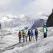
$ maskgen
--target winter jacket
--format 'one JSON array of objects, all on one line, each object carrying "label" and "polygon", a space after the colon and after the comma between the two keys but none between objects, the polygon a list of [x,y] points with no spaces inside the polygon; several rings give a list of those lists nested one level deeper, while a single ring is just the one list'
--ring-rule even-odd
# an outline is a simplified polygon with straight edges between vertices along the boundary
[{"label": "winter jacket", "polygon": [[33,36],[33,31],[31,29],[31,36]]},{"label": "winter jacket", "polygon": [[32,35],[31,34],[30,29],[28,32],[28,36]]},{"label": "winter jacket", "polygon": [[38,30],[35,30],[35,35],[38,35]]},{"label": "winter jacket", "polygon": [[19,30],[18,36],[21,37],[21,32]]},{"label": "winter jacket", "polygon": [[22,31],[22,36],[25,36],[26,35],[24,31]]}]

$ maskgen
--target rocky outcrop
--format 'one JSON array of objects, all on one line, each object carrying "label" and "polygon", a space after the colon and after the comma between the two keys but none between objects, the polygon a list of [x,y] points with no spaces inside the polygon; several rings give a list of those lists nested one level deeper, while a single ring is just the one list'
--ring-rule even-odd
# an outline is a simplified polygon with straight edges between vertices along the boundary
[{"label": "rocky outcrop", "polygon": [[50,16],[49,15],[46,25],[47,23],[47,27],[53,27],[53,10]]}]

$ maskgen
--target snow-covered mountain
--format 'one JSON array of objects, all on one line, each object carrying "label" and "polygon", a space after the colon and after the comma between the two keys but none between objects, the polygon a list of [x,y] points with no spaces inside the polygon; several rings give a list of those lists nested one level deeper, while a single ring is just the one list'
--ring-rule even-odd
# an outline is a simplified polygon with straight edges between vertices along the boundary
[{"label": "snow-covered mountain", "polygon": [[[28,26],[32,24],[33,23],[33,19],[29,18],[31,17],[25,16],[21,18],[20,17],[16,17],[15,19],[15,17],[11,18],[9,17],[5,17],[5,19],[0,19],[1,21],[0,22],[4,28],[8,27],[6,28],[11,27],[17,27],[24,26]],[[7,18],[7,19],[6,20],[6,18]],[[10,21],[9,22],[9,20],[10,20]]]},{"label": "snow-covered mountain", "polygon": [[9,18],[11,17],[7,16],[3,18],[6,18],[2,20],[4,22],[1,22],[3,28],[16,28],[14,27],[21,28],[26,28],[24,27],[32,28],[39,27],[43,26],[43,24],[45,20],[43,19],[37,19],[26,16],[20,16],[22,17],[18,16],[20,17],[15,17]]}]

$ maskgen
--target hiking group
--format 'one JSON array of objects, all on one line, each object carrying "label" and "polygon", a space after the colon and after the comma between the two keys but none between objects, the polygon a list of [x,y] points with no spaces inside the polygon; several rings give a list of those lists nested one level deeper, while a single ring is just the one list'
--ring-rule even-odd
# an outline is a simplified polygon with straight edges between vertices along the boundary
[{"label": "hiking group", "polygon": [[[34,38],[37,42],[38,38],[38,29],[37,28],[33,30],[32,29],[26,30],[22,30],[18,32],[19,42],[19,43],[23,42],[32,41]],[[47,30],[44,26],[43,30],[44,34],[43,32],[44,35],[44,38],[48,37],[47,36]]]},{"label": "hiking group", "polygon": [[[18,35],[19,37],[19,43],[23,42],[22,41],[21,42],[22,38],[24,43],[25,42],[29,41],[27,40],[32,41],[32,39],[34,36],[35,35],[36,40],[37,42],[38,34],[38,30],[37,29],[34,31],[30,29],[31,30],[25,30],[19,31]],[[34,33],[35,33],[36,34],[34,34]]]}]

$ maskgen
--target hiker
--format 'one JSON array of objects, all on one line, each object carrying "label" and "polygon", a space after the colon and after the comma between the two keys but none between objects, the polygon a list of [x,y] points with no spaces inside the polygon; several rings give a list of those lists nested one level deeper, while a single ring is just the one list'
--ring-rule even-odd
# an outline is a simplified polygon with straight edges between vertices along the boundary
[{"label": "hiker", "polygon": [[28,32],[29,31],[25,30],[25,37],[27,39],[25,39],[27,43]]},{"label": "hiker", "polygon": [[23,42],[25,42],[25,35],[26,35],[24,30],[22,30]]},{"label": "hiker", "polygon": [[19,43],[21,43],[21,32],[20,30],[18,34],[19,38]]},{"label": "hiker", "polygon": [[1,23],[0,25],[0,30],[1,28]]},{"label": "hiker", "polygon": [[34,33],[33,35],[33,30],[31,30],[31,40],[32,40]]},{"label": "hiker", "polygon": [[48,37],[47,36],[47,28],[45,24],[43,27],[44,38]]},{"label": "hiker", "polygon": [[28,30],[29,41],[31,41],[31,30]]},{"label": "hiker", "polygon": [[36,27],[35,32],[35,38],[37,42],[38,36],[38,31]]}]

